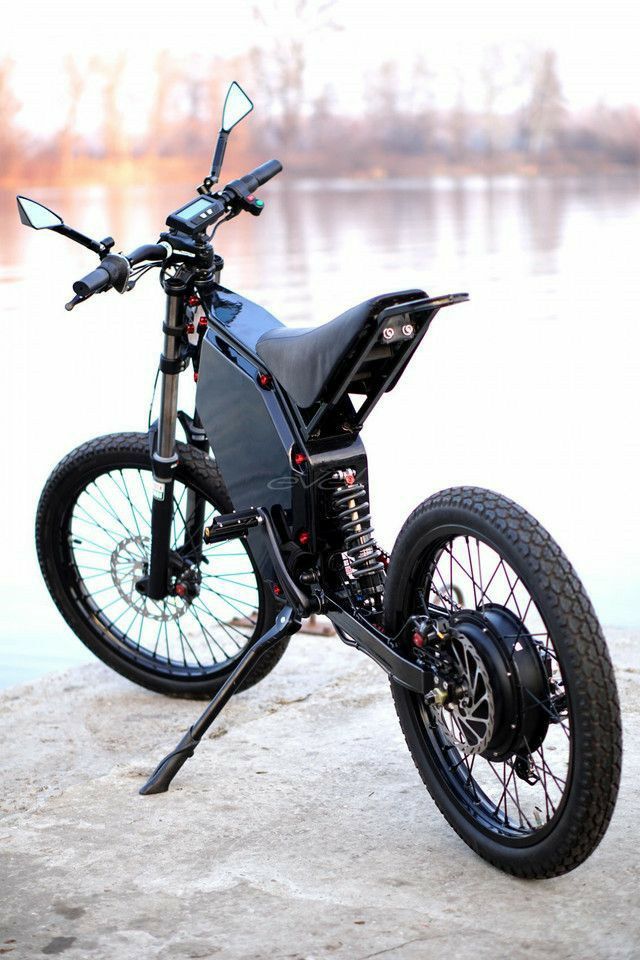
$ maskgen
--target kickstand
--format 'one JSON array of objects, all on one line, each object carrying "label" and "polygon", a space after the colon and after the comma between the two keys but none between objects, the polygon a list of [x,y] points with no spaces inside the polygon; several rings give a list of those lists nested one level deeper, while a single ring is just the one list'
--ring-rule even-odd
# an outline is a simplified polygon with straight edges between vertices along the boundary
[{"label": "kickstand", "polygon": [[163,759],[140,790],[140,794],[145,795],[166,792],[173,778],[187,760],[193,755],[200,740],[224,707],[240,683],[253,667],[262,654],[286,637],[300,630],[301,621],[291,606],[285,606],[278,614],[276,622],[272,628],[249,647],[235,669],[215,695],[205,710],[183,737],[172,752]]}]

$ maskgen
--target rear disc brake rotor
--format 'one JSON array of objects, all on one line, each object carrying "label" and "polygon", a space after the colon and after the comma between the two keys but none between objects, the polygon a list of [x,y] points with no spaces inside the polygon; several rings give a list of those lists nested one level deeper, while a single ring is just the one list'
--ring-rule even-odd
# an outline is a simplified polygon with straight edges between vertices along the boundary
[{"label": "rear disc brake rotor", "polygon": [[493,690],[487,669],[473,642],[457,630],[452,636],[449,643],[449,650],[452,666],[461,680],[462,692],[460,696],[448,700],[441,706],[435,708],[435,719],[443,735],[461,754],[468,756],[482,752],[488,747],[493,734],[495,722],[495,707]]}]

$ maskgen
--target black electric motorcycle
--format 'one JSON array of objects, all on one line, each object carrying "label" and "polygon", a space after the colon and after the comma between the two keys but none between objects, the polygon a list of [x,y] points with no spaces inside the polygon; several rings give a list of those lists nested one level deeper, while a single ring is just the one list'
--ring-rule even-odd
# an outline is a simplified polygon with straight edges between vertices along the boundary
[{"label": "black electric motorcycle", "polygon": [[[97,253],[101,265],[75,284],[68,311],[103,290],[130,291],[147,271],[157,267],[166,297],[159,416],[146,433],[109,435],[84,443],[56,466],[40,498],[35,529],[42,573],[59,611],[83,642],[111,667],[151,690],[212,701],[143,787],[142,794],[163,792],[232,694],[270,672],[305,617],[322,612],[345,642],[369,655],[390,676],[393,699],[413,759],[436,804],[461,838],[490,863],[521,877],[551,877],[577,867],[597,846],[612,816],[620,776],[621,734],[617,689],[601,628],[577,574],[547,531],[519,505],[497,493],[473,487],[451,488],[432,495],[408,516],[389,558],[377,545],[371,527],[366,457],[360,430],[381,397],[395,385],[440,309],[467,300],[467,293],[433,297],[416,288],[374,297],[321,326],[288,329],[258,305],[219,284],[223,263],[210,244],[217,227],[242,213],[263,213],[255,191],[283,169],[275,159],[216,191],[229,132],[253,107],[237,83],[228,92],[212,167],[195,198],[169,216],[159,240],[126,254],[112,252],[114,240],[94,241],[64,224],[60,217],[30,199],[17,197],[22,223],[59,232]],[[198,381],[194,415],[178,410],[178,379],[189,365]],[[175,440],[179,421],[187,442]]]}]

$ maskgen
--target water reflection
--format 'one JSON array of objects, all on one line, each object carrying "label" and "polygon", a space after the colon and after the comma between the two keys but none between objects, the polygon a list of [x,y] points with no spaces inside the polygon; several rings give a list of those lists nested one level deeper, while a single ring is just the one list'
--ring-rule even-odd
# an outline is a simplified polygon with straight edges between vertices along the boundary
[{"label": "water reflection", "polygon": [[[607,623],[640,623],[637,606],[640,515],[637,500],[639,439],[628,414],[637,407],[638,347],[636,275],[627,267],[629,252],[638,248],[639,185],[631,180],[522,181],[512,178],[453,180],[445,178],[427,182],[281,182],[264,188],[265,211],[260,220],[242,217],[220,230],[218,248],[226,263],[223,280],[292,325],[325,321],[360,300],[383,291],[421,286],[433,294],[469,289],[472,303],[442,312],[401,382],[372,416],[365,435],[370,458],[373,504],[381,540],[389,547],[407,511],[432,491],[454,483],[482,483],[520,499],[550,527],[576,564]],[[2,402],[4,435],[11,438],[11,470],[4,471],[5,535],[1,593],[4,645],[19,643],[19,657],[47,639],[54,658],[62,648],[79,649],[53,611],[42,587],[32,547],[33,517],[39,491],[51,467],[67,450],[88,437],[118,429],[143,429],[159,348],[163,304],[156,278],[148,277],[131,296],[103,295],[69,315],[62,310],[74,280],[94,266],[90,253],[55,235],[44,236],[19,225],[13,193],[0,192],[3,239],[0,249],[5,359]],[[79,229],[100,238],[111,233],[125,250],[156,237],[168,212],[191,196],[192,185],[173,183],[164,188],[33,189],[32,194]],[[193,388],[185,382],[185,407]]]}]

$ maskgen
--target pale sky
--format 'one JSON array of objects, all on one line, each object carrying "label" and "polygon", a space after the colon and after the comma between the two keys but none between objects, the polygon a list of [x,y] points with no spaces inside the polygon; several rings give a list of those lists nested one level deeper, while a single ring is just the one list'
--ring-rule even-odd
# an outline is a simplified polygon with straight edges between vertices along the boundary
[{"label": "pale sky", "polygon": [[[461,0],[438,3],[397,0],[385,4],[355,0],[338,0],[333,13],[341,31],[315,31],[322,1],[309,3],[310,12],[302,24],[290,15],[294,0],[261,0],[267,25],[254,18],[254,0],[211,2],[192,0],[183,5],[116,0],[95,5],[79,0],[22,0],[5,4],[0,39],[0,55],[14,58],[16,92],[23,105],[21,120],[30,128],[45,133],[61,124],[66,87],[61,63],[71,51],[86,63],[92,55],[112,56],[125,51],[128,59],[124,85],[130,107],[129,126],[134,125],[136,108],[143,110],[151,89],[150,74],[156,54],[166,48],[194,63],[199,56],[235,54],[252,45],[273,46],[282,34],[299,33],[307,37],[309,89],[318,93],[328,81],[340,89],[340,103],[348,110],[358,110],[366,93],[366,78],[384,59],[408,60],[423,53],[432,69],[439,103],[453,99],[461,85],[470,107],[478,93],[475,71],[487,46],[499,46],[508,61],[530,49],[552,47],[558,52],[560,73],[567,104],[577,110],[600,101],[613,105],[632,103],[640,106],[640,4],[626,0],[595,0],[591,2],[540,0],[526,5],[516,0]],[[92,106],[89,98],[79,121],[83,129],[91,130]],[[252,91],[258,107],[261,91]]]}]

